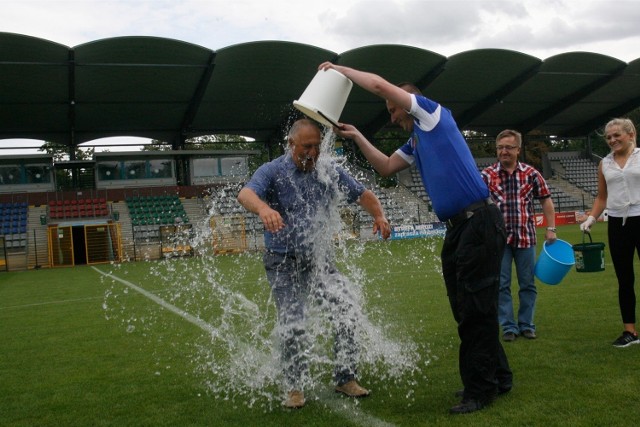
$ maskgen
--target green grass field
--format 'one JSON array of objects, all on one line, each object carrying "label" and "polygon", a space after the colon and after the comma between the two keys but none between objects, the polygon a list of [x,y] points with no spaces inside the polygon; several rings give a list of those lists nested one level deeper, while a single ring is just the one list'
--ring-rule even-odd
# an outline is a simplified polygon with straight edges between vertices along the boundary
[{"label": "green grass field", "polygon": [[[230,325],[240,344],[265,346],[264,331],[274,322],[275,315],[259,254],[184,259],[165,263],[155,262],[0,273],[0,424],[4,426],[382,426],[472,425],[477,426],[573,426],[636,425],[640,410],[637,400],[640,388],[636,373],[640,352],[640,345],[618,350],[610,344],[622,331],[617,301],[617,287],[607,248],[605,272],[579,274],[573,268],[559,286],[539,284],[536,322],[539,339],[530,342],[521,338],[505,346],[514,374],[515,389],[481,412],[460,416],[449,416],[448,409],[457,402],[453,393],[461,387],[457,366],[458,339],[439,271],[439,239],[421,239],[346,246],[342,263],[362,273],[365,307],[373,322],[383,323],[386,332],[417,343],[422,353],[419,372],[391,379],[379,366],[363,366],[360,371],[362,383],[372,389],[372,396],[356,402],[333,394],[329,371],[322,385],[308,394],[308,403],[302,410],[288,411],[264,397],[277,391],[270,385],[248,405],[247,393],[224,396],[224,389],[212,387],[218,379],[234,376],[201,368],[214,365],[229,366],[228,347],[205,348],[216,343],[207,337],[206,325]],[[581,242],[577,225],[560,227],[558,237],[571,243]],[[606,225],[598,224],[593,231],[594,241],[606,241]],[[238,312],[220,306],[233,300]],[[211,282],[223,284],[218,290],[206,285]]]}]

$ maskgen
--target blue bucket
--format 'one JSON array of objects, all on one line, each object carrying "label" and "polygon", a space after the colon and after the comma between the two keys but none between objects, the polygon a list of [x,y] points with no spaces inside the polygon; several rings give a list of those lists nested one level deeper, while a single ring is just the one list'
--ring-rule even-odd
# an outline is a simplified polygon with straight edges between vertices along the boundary
[{"label": "blue bucket", "polygon": [[542,250],[535,266],[534,274],[542,282],[549,285],[558,285],[575,263],[575,258],[572,245],[565,241],[559,239],[549,246],[545,240]]}]

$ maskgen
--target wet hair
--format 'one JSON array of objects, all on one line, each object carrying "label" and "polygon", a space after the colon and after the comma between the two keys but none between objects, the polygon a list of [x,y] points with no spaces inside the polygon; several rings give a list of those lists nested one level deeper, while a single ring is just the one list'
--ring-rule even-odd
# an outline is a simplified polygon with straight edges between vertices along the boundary
[{"label": "wet hair", "polygon": [[496,143],[503,138],[507,137],[512,136],[514,137],[518,147],[520,148],[522,145],[522,134],[514,130],[509,129],[505,129],[498,134],[496,138]]},{"label": "wet hair", "polygon": [[397,86],[403,89],[409,93],[417,95],[422,95],[422,93],[419,88],[412,83],[408,82],[402,82],[397,84]]},{"label": "wet hair", "polygon": [[306,118],[301,119],[297,120],[292,124],[287,135],[287,140],[290,144],[294,136],[298,133],[301,128],[306,127],[312,127],[317,129],[321,133],[322,133],[321,129],[316,122],[310,119]]},{"label": "wet hair", "polygon": [[612,126],[618,126],[625,132],[629,134],[633,135],[633,141],[634,145],[637,145],[636,140],[637,135],[635,126],[631,120],[627,118],[614,118],[607,123],[604,128],[606,137],[606,130]]}]

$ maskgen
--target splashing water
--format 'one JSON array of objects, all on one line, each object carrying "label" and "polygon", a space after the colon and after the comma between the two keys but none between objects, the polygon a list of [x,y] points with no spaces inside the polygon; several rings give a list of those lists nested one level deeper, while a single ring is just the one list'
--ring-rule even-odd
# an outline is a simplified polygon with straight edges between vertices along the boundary
[{"label": "splashing water", "polygon": [[[181,342],[181,353],[188,352],[196,375],[202,379],[210,393],[221,399],[240,402],[250,407],[258,405],[270,410],[281,403],[284,381],[280,358],[277,313],[265,275],[260,254],[250,253],[228,256],[214,256],[211,250],[211,229],[208,218],[195,226],[190,243],[198,255],[189,259],[171,258],[150,264],[150,272],[138,282],[148,283],[148,291],[201,321],[200,327],[186,343],[180,319],[168,315],[157,305],[149,304],[142,306],[133,302],[130,290],[116,282],[106,291],[103,306],[107,318],[121,321],[126,333],[137,333],[157,339],[159,344]],[[308,239],[313,242],[314,259],[338,260],[345,280],[345,288],[339,287],[335,277],[322,268],[316,270],[313,284],[322,288],[310,289],[303,326],[306,336],[304,355],[310,368],[303,387],[312,399],[314,390],[326,389],[330,383],[335,361],[333,352],[334,334],[332,320],[338,313],[330,295],[338,295],[350,309],[349,316],[356,327],[354,339],[358,349],[358,373],[366,378],[366,386],[379,390],[396,386],[412,396],[411,387],[431,360],[427,345],[419,345],[398,331],[402,328],[386,320],[384,311],[367,308],[367,300],[371,298],[384,299],[384,295],[372,296],[366,294],[366,284],[371,281],[365,270],[354,265],[365,253],[365,245],[352,240],[346,241],[340,214],[344,201],[337,197],[320,212],[311,212],[315,226],[308,229]],[[330,130],[324,134],[320,157],[316,165],[319,180],[338,196],[332,165],[344,161],[332,155],[335,136]],[[127,266],[113,264],[113,275],[128,276]],[[210,217],[218,212],[215,201],[223,195],[218,193],[208,211]],[[217,192],[237,193],[237,188],[230,187]],[[176,334],[167,338],[164,334]]]}]

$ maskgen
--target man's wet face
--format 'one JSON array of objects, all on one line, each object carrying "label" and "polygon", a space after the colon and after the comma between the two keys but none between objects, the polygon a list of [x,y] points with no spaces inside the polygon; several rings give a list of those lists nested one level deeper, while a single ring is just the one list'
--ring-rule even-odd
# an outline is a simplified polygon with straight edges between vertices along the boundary
[{"label": "man's wet face", "polygon": [[321,137],[319,130],[311,126],[304,126],[293,136],[291,137],[290,142],[293,159],[299,169],[308,172],[315,169],[315,165],[320,153]]}]

